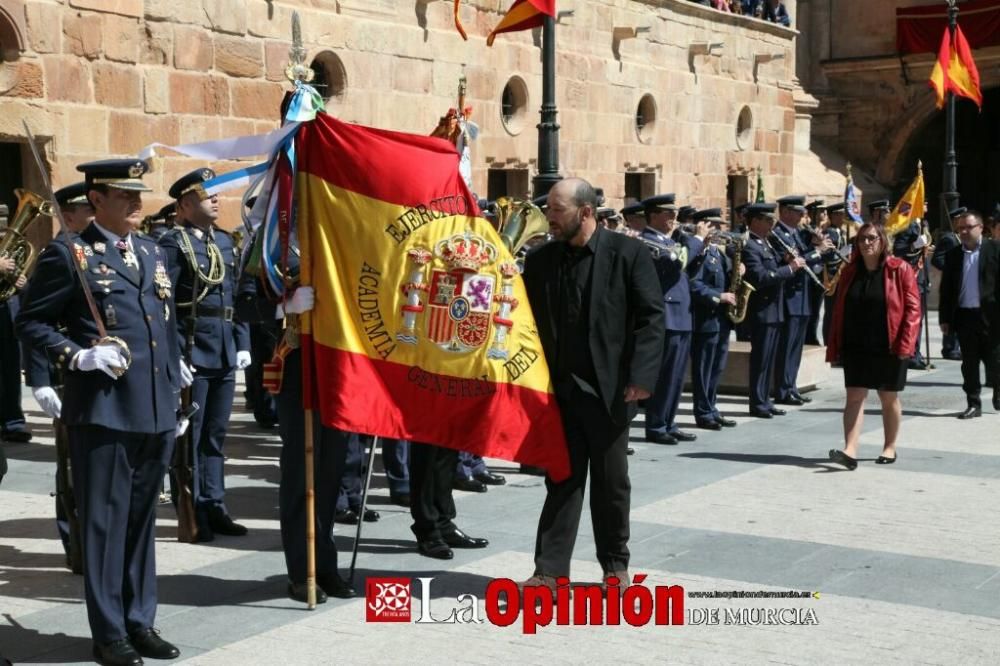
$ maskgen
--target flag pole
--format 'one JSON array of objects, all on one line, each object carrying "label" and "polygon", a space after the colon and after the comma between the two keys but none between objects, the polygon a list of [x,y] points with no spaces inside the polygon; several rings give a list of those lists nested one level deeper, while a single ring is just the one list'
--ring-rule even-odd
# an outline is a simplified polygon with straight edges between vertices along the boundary
[{"label": "flag pole", "polygon": [[367,499],[372,476],[376,448],[379,443],[379,437],[375,436],[372,441],[367,463],[366,476],[362,490],[360,514],[359,514],[353,548],[348,580],[353,586],[355,569],[358,551],[367,504]]},{"label": "flag pole", "polygon": [[546,195],[553,185],[561,179],[559,172],[559,125],[557,120],[555,39],[556,21],[553,16],[545,16],[543,23],[542,48],[542,102],[538,132],[538,172],[534,179],[534,198]]},{"label": "flag pole", "polygon": [[[957,174],[958,164],[955,143],[956,121],[956,96],[950,89],[947,93],[944,179],[944,191],[942,195],[944,202],[944,210],[941,220],[947,219],[948,211],[958,208],[960,196],[958,191]],[[953,44],[957,30],[959,10],[955,0],[947,0],[948,6],[949,34]]]}]

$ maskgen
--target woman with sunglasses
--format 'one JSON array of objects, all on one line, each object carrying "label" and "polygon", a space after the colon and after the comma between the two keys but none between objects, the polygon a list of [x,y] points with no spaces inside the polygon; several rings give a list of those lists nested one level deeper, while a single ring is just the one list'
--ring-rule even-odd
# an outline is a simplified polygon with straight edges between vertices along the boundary
[{"label": "woman with sunglasses", "polygon": [[843,419],[845,442],[844,450],[830,449],[830,460],[853,470],[857,465],[857,449],[863,423],[864,404],[870,389],[877,390],[881,403],[884,434],[883,450],[875,462],[879,464],[893,464],[896,459],[896,444],[902,411],[898,393],[905,387],[908,359],[914,353],[921,320],[920,297],[913,269],[904,260],[891,256],[892,247],[882,227],[867,222],[859,229],[849,264],[844,267],[835,296],[830,338],[827,349],[827,362],[840,361],[844,369],[846,400]]}]

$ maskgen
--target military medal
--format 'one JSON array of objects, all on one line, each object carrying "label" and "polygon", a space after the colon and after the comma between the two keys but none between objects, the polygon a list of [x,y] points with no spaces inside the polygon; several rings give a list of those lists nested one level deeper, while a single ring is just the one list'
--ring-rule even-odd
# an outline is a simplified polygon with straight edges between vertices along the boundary
[{"label": "military medal", "polygon": [[169,306],[167,302],[165,300],[164,305],[164,319],[165,321],[169,321],[170,317],[169,312]]},{"label": "military medal", "polygon": [[172,284],[167,273],[163,262],[157,259],[154,275],[154,283],[157,288],[157,293],[161,300],[165,300],[170,297]]},{"label": "military medal", "polygon": [[112,304],[108,304],[105,309],[105,322],[108,327],[117,327],[117,319],[116,312]]},{"label": "military medal", "polygon": [[88,266],[85,252],[83,247],[78,244],[74,244],[74,252],[77,260],[82,270],[86,270]]},{"label": "military medal", "polygon": [[103,242],[95,242],[93,245],[93,249],[98,253],[103,254],[106,252],[106,244]]}]

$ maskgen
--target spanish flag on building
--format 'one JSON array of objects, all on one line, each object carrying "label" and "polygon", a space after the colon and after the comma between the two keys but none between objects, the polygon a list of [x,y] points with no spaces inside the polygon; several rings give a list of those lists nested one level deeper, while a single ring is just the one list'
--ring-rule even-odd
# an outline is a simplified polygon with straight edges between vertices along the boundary
[{"label": "spanish flag on building", "polygon": [[303,326],[302,345],[305,368],[307,408],[318,408],[324,424],[347,431],[414,440],[544,467],[556,481],[569,477],[569,463],[560,416],[541,344],[517,267],[492,226],[478,214],[476,202],[460,176],[456,148],[445,140],[346,124],[322,113],[300,127],[297,142],[296,224],[301,254],[302,284],[314,286],[316,306]]},{"label": "spanish flag on building", "polygon": [[487,46],[492,46],[497,34],[526,30],[541,26],[546,16],[555,17],[555,0],[516,0],[501,21],[487,38]]},{"label": "spanish flag on building", "polygon": [[953,41],[949,30],[946,26],[939,51],[938,59],[933,69],[929,83],[935,91],[937,98],[937,105],[939,109],[944,107],[948,92],[971,99],[981,108],[983,102],[978,69],[973,58],[972,51],[960,26],[957,25]]}]

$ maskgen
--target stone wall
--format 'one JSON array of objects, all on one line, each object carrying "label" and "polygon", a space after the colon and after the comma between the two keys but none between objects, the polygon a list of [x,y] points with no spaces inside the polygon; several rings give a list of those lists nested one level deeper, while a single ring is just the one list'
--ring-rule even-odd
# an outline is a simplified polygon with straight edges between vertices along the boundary
[{"label": "stone wall", "polygon": [[[534,127],[541,100],[540,30],[502,35],[490,49],[483,40],[509,4],[508,0],[466,0],[460,12],[470,39],[464,43],[453,27],[450,2],[399,0],[0,0],[0,11],[23,19],[13,29],[22,37],[19,49],[0,31],[5,60],[0,66],[0,141],[22,141],[22,117],[44,141],[56,186],[79,179],[73,165],[86,160],[133,154],[149,142],[186,143],[272,130],[283,90],[292,10],[299,10],[310,60],[323,52],[345,79],[328,103],[330,112],[348,121],[425,134],[454,102],[463,65],[470,84],[468,101],[483,131],[474,149],[474,189],[485,194],[489,167],[535,169],[537,134]],[[561,173],[585,176],[604,188],[612,204],[622,203],[625,172],[653,173],[656,191],[673,191],[696,206],[724,205],[727,176],[763,168],[767,193],[780,195],[791,186],[795,118],[794,31],[752,19],[722,14],[683,0],[578,0],[559,3],[574,15],[561,17],[557,33]],[[528,96],[519,129],[509,129],[500,118],[503,86],[515,75],[523,79]],[[188,159],[166,158],[148,180],[156,192],[147,202],[151,211],[166,202],[165,190],[177,176],[200,165]],[[639,100],[648,93],[655,101],[656,119],[641,140],[634,121]],[[753,126],[737,144],[736,122],[743,106],[750,108]],[[237,222],[235,198],[225,204],[227,224]],[[31,163],[25,165],[26,185],[33,184]]]}]

